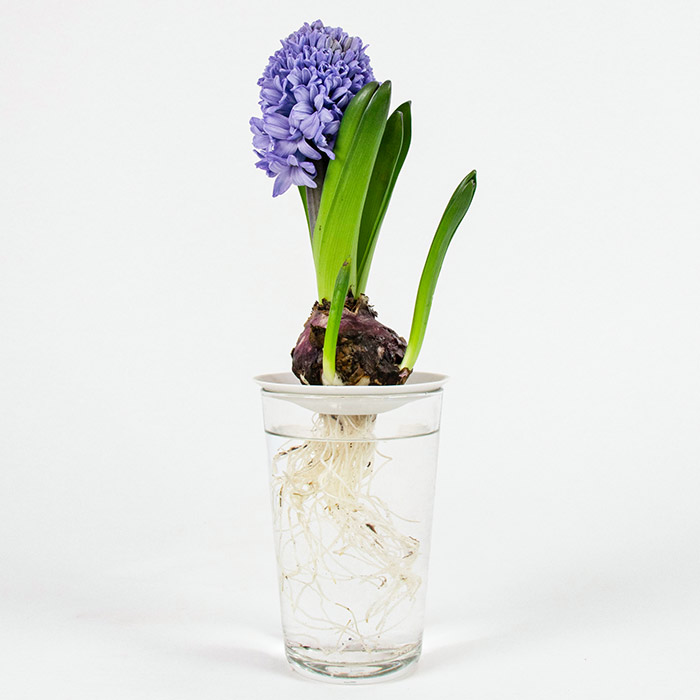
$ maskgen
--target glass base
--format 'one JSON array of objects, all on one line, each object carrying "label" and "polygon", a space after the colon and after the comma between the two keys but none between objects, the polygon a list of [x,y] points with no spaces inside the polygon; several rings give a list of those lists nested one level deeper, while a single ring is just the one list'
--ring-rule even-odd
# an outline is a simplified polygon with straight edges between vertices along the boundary
[{"label": "glass base", "polygon": [[406,675],[412,671],[421,654],[421,641],[411,645],[405,645],[398,648],[385,649],[368,652],[361,649],[348,648],[330,655],[324,654],[323,650],[287,643],[286,648],[286,656],[293,670],[307,678],[324,682],[346,684],[364,684],[394,679]]}]

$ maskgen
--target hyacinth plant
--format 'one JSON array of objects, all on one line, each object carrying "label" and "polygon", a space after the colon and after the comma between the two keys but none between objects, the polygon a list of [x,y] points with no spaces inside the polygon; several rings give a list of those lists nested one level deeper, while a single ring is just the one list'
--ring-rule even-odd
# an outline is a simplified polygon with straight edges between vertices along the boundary
[{"label": "hyacinth plant", "polygon": [[[412,371],[422,345],[438,276],[451,239],[470,206],[476,187],[476,172],[469,173],[455,190],[437,227],[420,280],[408,342],[379,321],[365,294],[379,231],[411,141],[411,106],[407,101],[390,113],[391,83],[376,81],[362,40],[316,20],[288,36],[270,60],[259,82],[262,115],[250,120],[258,166],[274,179],[273,197],[297,187],[301,195],[314,259],[318,297],[292,352],[292,370],[302,383],[313,385],[395,385],[405,383]],[[422,544],[403,529],[400,516],[373,493],[373,478],[389,460],[378,452],[374,435],[375,415],[341,415],[317,414],[312,439],[281,447],[273,457],[274,504],[281,588],[301,624],[310,630],[298,650],[329,648],[322,640],[336,635],[338,645],[329,651],[380,649],[384,633],[398,624],[395,618],[413,601],[422,581],[414,569]],[[337,586],[341,584],[376,587],[376,596],[367,608],[357,611]],[[355,576],[350,562],[361,562],[364,569]],[[313,599],[312,610],[304,604]]]},{"label": "hyacinth plant", "polygon": [[282,47],[272,56],[259,81],[262,116],[250,120],[257,165],[274,179],[273,196],[281,195],[295,185],[301,194],[315,264],[318,298],[292,352],[292,370],[304,384],[387,385],[404,384],[413,369],[422,345],[436,284],[448,246],[471,203],[476,187],[476,171],[469,173],[455,190],[438,225],[420,280],[408,342],[380,322],[365,293],[377,239],[394,187],[407,155],[411,139],[411,102],[403,103],[390,113],[391,82],[376,82],[362,39],[318,21],[305,25],[282,41]]}]

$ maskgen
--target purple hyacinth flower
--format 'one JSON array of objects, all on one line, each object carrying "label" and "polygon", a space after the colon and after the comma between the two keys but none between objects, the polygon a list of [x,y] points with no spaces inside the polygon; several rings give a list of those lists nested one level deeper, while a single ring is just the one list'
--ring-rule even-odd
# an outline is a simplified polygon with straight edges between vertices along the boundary
[{"label": "purple hyacinth flower", "polygon": [[273,196],[276,196],[287,191],[291,185],[314,187],[316,186],[313,180],[313,176],[315,173],[315,168],[313,164],[307,161],[299,161],[295,155],[289,155],[285,158],[273,154],[270,156],[269,169],[273,177],[277,177],[273,189]]},{"label": "purple hyacinth flower", "polygon": [[250,119],[254,150],[259,159],[256,165],[276,180],[272,196],[282,194],[293,184],[315,188],[316,167],[313,162],[323,157],[334,158],[333,148],[344,110],[357,92],[374,78],[361,38],[350,36],[340,28],[327,27],[319,20],[305,25],[281,42],[282,46],[270,59],[259,82],[262,116]]}]

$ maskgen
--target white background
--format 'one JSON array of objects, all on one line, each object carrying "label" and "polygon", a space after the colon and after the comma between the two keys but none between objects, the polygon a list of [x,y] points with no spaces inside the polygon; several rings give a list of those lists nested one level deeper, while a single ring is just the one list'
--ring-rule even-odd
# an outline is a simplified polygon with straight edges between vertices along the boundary
[{"label": "white background", "polygon": [[279,39],[317,16],[368,41],[376,76],[394,82],[394,103],[413,99],[414,140],[378,245],[369,291],[383,321],[407,335],[418,276],[437,221],[456,182],[475,167],[480,189],[444,267],[419,368],[451,374],[445,400],[424,657],[413,677],[373,688],[373,697],[574,698],[697,698],[700,693],[700,320],[700,40],[700,8],[696,2],[287,2],[43,2],[3,0],[0,11],[0,694],[5,698],[198,699],[354,697],[365,690],[308,683],[294,676],[283,661],[259,398],[251,376],[288,369],[288,353],[314,300],[314,275],[298,194],[271,199],[272,182],[254,167],[247,121],[257,110],[257,79]]}]

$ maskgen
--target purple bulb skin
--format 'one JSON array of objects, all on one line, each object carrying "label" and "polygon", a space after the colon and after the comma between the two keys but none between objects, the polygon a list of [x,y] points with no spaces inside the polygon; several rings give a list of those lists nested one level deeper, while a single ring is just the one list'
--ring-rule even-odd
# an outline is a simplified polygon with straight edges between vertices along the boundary
[{"label": "purple bulb skin", "polygon": [[[360,295],[356,300],[350,293],[346,300],[340,324],[336,355],[336,374],[344,385],[397,385],[405,383],[412,371],[406,368],[401,369],[400,365],[406,350],[406,340],[394,331],[377,320],[377,314],[369,304],[366,295]],[[303,384],[322,385],[323,347],[330,303],[326,300],[315,303],[292,352],[292,371]]]}]

